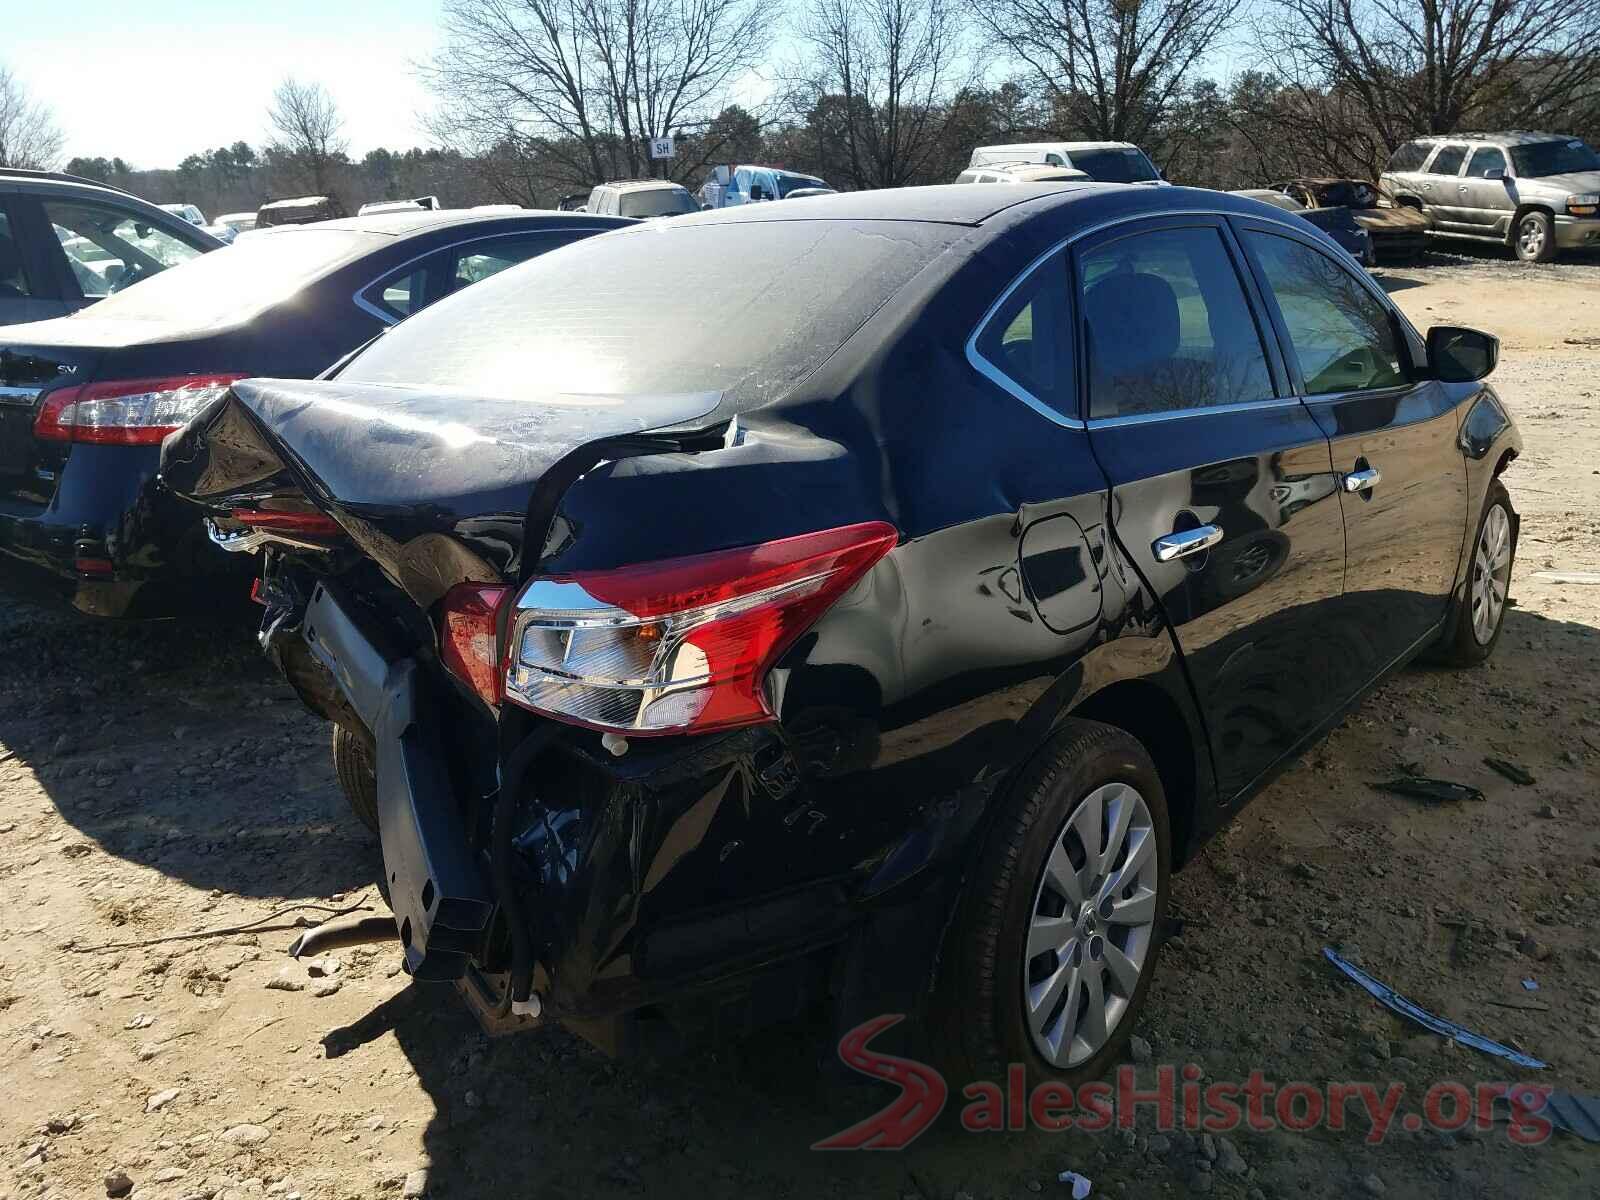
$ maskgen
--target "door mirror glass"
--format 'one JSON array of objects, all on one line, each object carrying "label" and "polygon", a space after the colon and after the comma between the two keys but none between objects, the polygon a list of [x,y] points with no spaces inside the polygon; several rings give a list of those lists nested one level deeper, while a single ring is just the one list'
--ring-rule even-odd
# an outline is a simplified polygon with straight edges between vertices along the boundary
[{"label": "door mirror glass", "polygon": [[1502,167],[1492,167],[1485,170],[1483,178],[1490,180],[1503,180],[1505,177],[1505,169]]},{"label": "door mirror glass", "polygon": [[1427,334],[1427,349],[1430,369],[1435,378],[1445,382],[1473,382],[1487,377],[1497,365],[1499,342],[1493,335],[1469,328],[1435,325]]}]

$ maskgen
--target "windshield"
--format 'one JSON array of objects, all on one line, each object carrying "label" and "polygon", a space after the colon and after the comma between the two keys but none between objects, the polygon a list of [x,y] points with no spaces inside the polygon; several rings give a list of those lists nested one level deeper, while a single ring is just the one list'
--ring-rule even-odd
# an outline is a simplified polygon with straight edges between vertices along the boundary
[{"label": "windshield", "polygon": [[1537,177],[1579,172],[1600,171],[1600,155],[1581,140],[1567,139],[1510,148],[1517,177]]},{"label": "windshield", "polygon": [[779,194],[779,198],[787,197],[793,191],[809,188],[827,188],[828,186],[824,181],[818,178],[782,172],[778,172],[776,176]]},{"label": "windshield", "polygon": [[383,245],[388,239],[344,230],[298,230],[256,237],[201,256],[112,295],[93,306],[94,319],[168,320],[193,316],[195,324],[223,324],[241,320],[285,298],[342,263],[364,245]]},{"label": "windshield", "polygon": [[1084,172],[1093,180],[1104,182],[1147,182],[1159,179],[1159,174],[1142,152],[1135,147],[1075,151],[1071,152],[1071,167]]},{"label": "windshield", "polygon": [[667,189],[663,188],[626,193],[621,196],[619,206],[620,216],[642,218],[676,215],[699,211],[699,206],[685,189],[677,188]]},{"label": "windshield", "polygon": [[736,400],[763,400],[784,394],[831,354],[926,263],[965,231],[956,226],[902,221],[746,221],[708,224],[696,221],[652,225],[587,239],[516,266],[419,312],[372,343],[338,377],[353,382],[435,387],[481,396],[512,398],[554,393],[602,396],[719,391]]}]

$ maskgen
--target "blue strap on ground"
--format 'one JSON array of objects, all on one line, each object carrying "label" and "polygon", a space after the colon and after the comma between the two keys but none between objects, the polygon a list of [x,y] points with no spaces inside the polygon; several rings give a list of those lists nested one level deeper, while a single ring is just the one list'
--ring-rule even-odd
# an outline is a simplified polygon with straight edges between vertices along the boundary
[{"label": "blue strap on ground", "polygon": [[1529,1069],[1545,1069],[1548,1064],[1533,1057],[1472,1032],[1459,1025],[1433,1014],[1422,1008],[1344,959],[1330,947],[1324,947],[1324,956],[1335,966],[1386,1006],[1441,1036],[1452,1038],[1459,1043],[1502,1058]]}]

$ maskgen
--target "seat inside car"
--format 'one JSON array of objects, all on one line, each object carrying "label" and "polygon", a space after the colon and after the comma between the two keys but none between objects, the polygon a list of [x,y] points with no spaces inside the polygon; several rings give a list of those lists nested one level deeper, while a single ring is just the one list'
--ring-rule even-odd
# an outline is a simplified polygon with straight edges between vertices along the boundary
[{"label": "seat inside car", "polygon": [[[1177,394],[1161,384],[1176,368],[1182,330],[1177,296],[1168,281],[1152,273],[1116,271],[1093,283],[1084,298],[1091,343],[1089,349],[1093,383],[1091,394],[1099,401],[1115,398],[1114,410],[1093,415],[1123,415],[1161,411],[1185,406],[1176,402]],[[1116,337],[1104,336],[1113,329]]]},{"label": "seat inside car", "polygon": [[0,297],[19,298],[27,294],[22,285],[21,264],[20,255],[12,238],[5,234],[0,234]]}]

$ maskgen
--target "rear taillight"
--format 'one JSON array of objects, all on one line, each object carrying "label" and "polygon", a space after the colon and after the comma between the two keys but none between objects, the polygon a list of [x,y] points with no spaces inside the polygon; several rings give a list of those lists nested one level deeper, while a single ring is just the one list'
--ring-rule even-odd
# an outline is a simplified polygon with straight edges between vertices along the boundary
[{"label": "rear taillight", "polygon": [[236,374],[216,374],[165,378],[98,382],[59,389],[47,395],[34,421],[34,437],[46,440],[122,445],[154,445],[187,422],[225,392],[230,384],[247,376]]},{"label": "rear taillight", "polygon": [[632,567],[531,580],[518,595],[512,615],[504,688],[506,698],[537,712],[591,728],[637,734],[698,732],[771,720],[773,713],[765,687],[766,674],[795,640],[897,543],[897,533],[890,524],[872,522],[779,540],[762,545]]},{"label": "rear taillight", "polygon": [[319,512],[246,509],[235,509],[230,512],[231,518],[254,529],[273,532],[328,537],[342,534],[342,529],[333,518]]},{"label": "rear taillight", "polygon": [[511,588],[467,583],[456,585],[447,592],[441,603],[440,653],[445,666],[490,706],[497,706],[501,699],[501,671],[497,651],[498,641],[497,628],[499,607],[510,593]]}]

